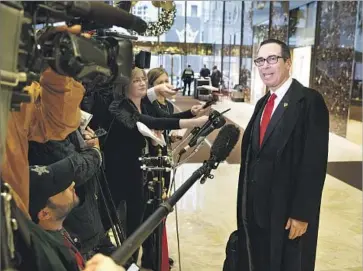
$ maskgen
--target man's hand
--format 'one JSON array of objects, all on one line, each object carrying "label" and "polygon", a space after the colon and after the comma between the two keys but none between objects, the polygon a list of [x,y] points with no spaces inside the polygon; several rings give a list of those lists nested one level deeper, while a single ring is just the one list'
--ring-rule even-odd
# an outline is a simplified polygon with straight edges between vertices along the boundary
[{"label": "man's hand", "polygon": [[89,127],[87,127],[83,134],[83,136],[85,140],[87,147],[92,148],[92,147],[96,147],[96,148],[100,149],[99,142],[98,138],[95,138],[95,132]]},{"label": "man's hand", "polygon": [[84,271],[124,271],[126,270],[122,267],[118,265],[109,257],[105,256],[101,254],[97,254],[91,258],[86,264]]},{"label": "man's hand", "polygon": [[289,239],[291,239],[292,240],[303,235],[306,231],[309,223],[300,221],[290,218],[289,218],[285,227],[285,230],[289,230],[290,228]]},{"label": "man's hand", "polygon": [[172,85],[167,83],[163,84],[161,84],[154,87],[154,92],[155,90],[156,95],[160,95],[166,98],[171,98],[173,96],[177,94],[177,92],[172,89],[174,89],[176,88]]},{"label": "man's hand", "polygon": [[203,109],[203,105],[194,105],[193,107],[192,105],[191,111],[194,116],[199,116],[203,115],[210,110],[210,107]]}]

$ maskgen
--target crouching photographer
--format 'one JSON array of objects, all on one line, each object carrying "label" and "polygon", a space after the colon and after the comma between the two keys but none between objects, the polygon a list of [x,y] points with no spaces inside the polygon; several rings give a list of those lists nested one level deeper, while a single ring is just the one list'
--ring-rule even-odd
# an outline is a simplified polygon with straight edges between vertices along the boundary
[{"label": "crouching photographer", "polygon": [[[79,205],[80,200],[75,191],[75,183],[73,180],[77,179],[78,166],[78,153],[47,166],[41,166],[37,165],[29,167],[30,177],[30,196],[29,211],[32,221],[38,225],[32,224],[29,220],[28,226],[32,233],[32,246],[24,248],[23,255],[25,255],[20,266],[20,270],[54,270],[75,271],[84,270],[86,265],[85,261],[67,230],[64,227],[64,222],[72,211]],[[86,156],[85,160],[94,160],[90,156]]]},{"label": "crouching photographer", "polygon": [[102,224],[99,209],[99,199],[101,199],[98,175],[100,170],[101,160],[101,154],[99,148],[99,143],[93,131],[89,128],[86,130],[80,129],[70,134],[64,141],[49,141],[45,143],[30,142],[29,157],[29,161],[31,165],[49,165],[72,155],[72,161],[75,167],[76,174],[74,179],[76,192],[80,199],[80,203],[69,215],[63,224],[70,234],[73,240],[75,240],[78,248],[86,260],[98,252],[109,255],[116,249],[112,244],[105,232]]}]

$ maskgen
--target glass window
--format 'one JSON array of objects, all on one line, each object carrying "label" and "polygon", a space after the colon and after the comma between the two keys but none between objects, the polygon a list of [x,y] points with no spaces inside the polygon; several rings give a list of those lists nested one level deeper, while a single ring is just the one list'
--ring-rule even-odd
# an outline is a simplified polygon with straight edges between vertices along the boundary
[{"label": "glass window", "polygon": [[230,44],[230,38],[232,42],[232,45],[236,40],[235,44],[240,44],[241,29],[242,11],[242,7],[241,2],[237,1],[226,1],[225,4],[225,21],[224,40],[224,44]]},{"label": "glass window", "polygon": [[191,8],[191,17],[197,17],[198,15],[198,6],[194,5],[192,5]]},{"label": "glass window", "polygon": [[315,35],[316,22],[316,18],[317,2],[313,2],[308,4],[292,10],[290,10],[289,25],[289,38],[288,42],[290,47],[301,47],[310,45],[314,45]]},{"label": "glass window", "polygon": [[164,34],[160,36],[160,41],[165,42],[179,42],[184,43],[185,41],[185,30],[186,32],[185,23],[185,1],[174,1],[177,10],[173,25],[172,26],[169,31]]},{"label": "glass window", "polygon": [[241,28],[242,12],[241,13],[242,7],[241,2],[237,1],[225,1],[225,18],[224,41],[224,46],[223,69],[223,80],[225,88],[232,88],[239,83],[239,76],[240,54],[240,49],[238,45],[240,45]]},{"label": "glass window", "polygon": [[184,8],[184,3],[180,3],[180,0],[179,3],[176,3],[176,16],[184,16],[184,11],[183,6]]},{"label": "glass window", "polygon": [[244,14],[243,18],[244,22],[243,27],[243,39],[240,53],[241,57],[240,78],[239,82],[245,89],[245,97],[247,102],[251,101],[250,100],[251,88],[251,77],[253,61],[252,60],[252,44],[253,32],[252,28],[253,18],[253,9],[252,2],[245,1],[241,4],[244,5]]}]

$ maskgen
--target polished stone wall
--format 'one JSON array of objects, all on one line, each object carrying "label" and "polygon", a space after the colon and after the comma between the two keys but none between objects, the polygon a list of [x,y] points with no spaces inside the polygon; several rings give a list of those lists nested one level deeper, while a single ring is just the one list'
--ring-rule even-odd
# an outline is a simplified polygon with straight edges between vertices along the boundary
[{"label": "polished stone wall", "polygon": [[354,54],[354,46],[356,25],[357,1],[349,1],[336,2],[318,2],[318,17],[317,34],[315,42],[316,48],[315,55],[311,56],[315,59],[312,69],[313,74],[312,87],[322,94],[328,107],[330,114],[330,131],[342,136],[346,135],[348,116],[348,111],[350,103],[350,95],[352,83],[352,78]]}]

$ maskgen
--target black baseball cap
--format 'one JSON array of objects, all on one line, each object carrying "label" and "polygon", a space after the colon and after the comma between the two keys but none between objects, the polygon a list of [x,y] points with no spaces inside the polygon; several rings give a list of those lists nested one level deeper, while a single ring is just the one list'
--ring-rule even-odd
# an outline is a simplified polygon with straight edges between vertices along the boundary
[{"label": "black baseball cap", "polygon": [[70,158],[66,158],[57,162],[47,166],[43,166],[35,165],[29,167],[30,177],[30,191],[29,212],[31,217],[33,221],[38,222],[38,213],[45,207],[47,202],[49,198],[67,189],[72,183],[75,179],[75,169]]}]

